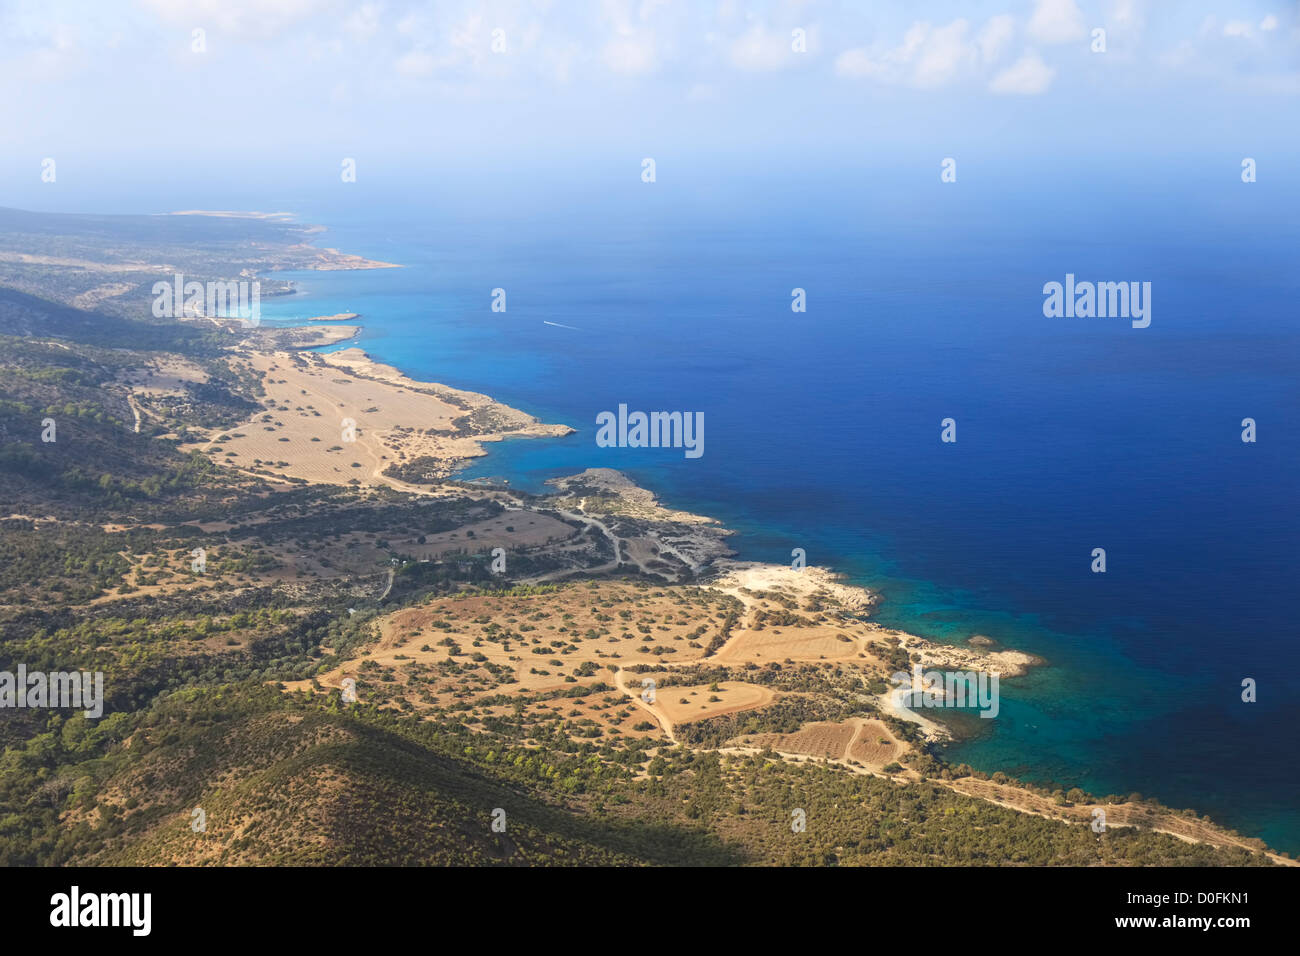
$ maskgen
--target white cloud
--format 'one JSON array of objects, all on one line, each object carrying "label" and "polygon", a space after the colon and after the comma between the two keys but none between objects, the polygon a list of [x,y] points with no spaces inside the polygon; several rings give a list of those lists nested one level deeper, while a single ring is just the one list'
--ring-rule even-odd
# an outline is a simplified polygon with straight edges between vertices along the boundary
[{"label": "white cloud", "polygon": [[954,79],[965,69],[973,66],[976,58],[976,47],[965,39],[970,25],[962,18],[937,29],[927,22],[916,22],[906,32],[900,45],[876,56],[863,48],[848,49],[835,60],[835,70],[840,76],[873,78],[884,82],[931,88],[944,85]]},{"label": "white cloud", "polygon": [[[958,19],[938,28],[922,20],[913,23],[897,46],[879,51],[863,47],[846,50],[835,59],[834,68],[839,76],[872,79],[885,83],[924,88],[938,88],[964,80],[977,81],[1003,59],[1015,36],[1017,23],[1011,15],[992,16],[972,37],[971,25],[966,19]],[[1047,70],[1048,81],[1053,71]]]},{"label": "white cloud", "polygon": [[733,65],[742,70],[757,71],[778,70],[788,65],[792,60],[793,54],[789,35],[767,30],[763,25],[757,24],[735,39],[730,48],[730,58]]},{"label": "white cloud", "polygon": [[1109,19],[1113,24],[1123,27],[1139,27],[1143,21],[1142,13],[1136,0],[1113,0],[1109,13]]},{"label": "white cloud", "polygon": [[845,51],[835,58],[834,69],[837,74],[844,77],[853,78],[877,76],[880,68],[870,57],[864,48],[854,48]]},{"label": "white cloud", "polygon": [[1146,26],[1145,6],[1142,0],[1110,0],[1100,21],[1089,24],[1090,29],[1101,25],[1107,32],[1107,59],[1122,59],[1132,62],[1137,58]]},{"label": "white cloud", "polygon": [[1081,12],[1073,0],[1038,0],[1027,27],[1030,37],[1041,43],[1054,44],[1066,43],[1080,39],[1085,35],[1086,31]]},{"label": "white cloud", "polygon": [[[355,103],[440,90],[453,97],[527,97],[557,86],[574,86],[576,95],[614,77],[653,77],[678,98],[711,97],[744,105],[749,94],[735,76],[778,72],[790,84],[805,84],[813,92],[824,69],[873,84],[978,93],[1057,92],[1070,72],[1085,63],[1090,28],[1105,26],[1109,51],[1105,74],[1092,70],[1096,83],[1140,87],[1145,80],[1204,76],[1286,93],[1300,85],[1300,33],[1278,0],[1228,4],[1231,19],[1197,14],[1156,23],[1157,0],[995,0],[980,17],[921,20],[834,4],[813,7],[807,0],[718,0],[710,5],[683,0],[584,0],[580,5],[548,0],[308,0],[131,0],[114,13],[94,0],[0,0],[0,48],[5,49],[4,77],[79,77],[130,62],[141,75],[184,69],[186,78],[208,65],[222,71],[225,89],[290,88],[308,75],[326,93],[344,75]],[[831,37],[859,37],[853,50],[837,45],[825,63],[814,41]],[[208,57],[199,60],[189,54],[190,29],[207,28]],[[792,52],[790,30],[797,26],[807,29],[808,55]],[[492,53],[492,30],[505,30],[506,54]],[[120,34],[122,55],[113,54],[108,37]],[[71,17],[68,10],[85,6],[86,16]]]},{"label": "white cloud", "polygon": [[644,75],[655,71],[658,67],[655,39],[652,33],[645,32],[617,37],[607,43],[602,52],[602,59],[608,69],[613,72],[625,75]]},{"label": "white cloud", "polygon": [[276,34],[321,11],[331,5],[331,0],[278,0],[274,3],[267,3],[262,0],[141,0],[143,6],[152,11],[161,19],[174,25],[192,28],[201,28],[239,35],[257,36],[263,38]]},{"label": "white cloud", "polygon": [[1045,92],[1050,85],[1056,71],[1044,63],[1037,53],[1029,50],[1017,61],[1005,70],[996,75],[990,83],[988,88],[993,92],[1003,94],[1036,95]]},{"label": "white cloud", "polygon": [[420,50],[413,50],[399,57],[394,64],[394,68],[399,74],[412,77],[421,77],[431,75],[435,67],[435,58],[427,52]]},{"label": "white cloud", "polygon": [[658,71],[670,50],[671,40],[675,35],[671,19],[675,12],[665,0],[601,0],[602,18],[611,28],[609,37],[600,46],[600,61],[613,73],[629,76],[645,75]]},{"label": "white cloud", "polygon": [[959,19],[948,25],[932,32],[921,49],[913,76],[914,85],[925,87],[942,86],[954,79],[962,68],[969,65],[973,58],[973,48],[965,41],[969,25],[965,19]]},{"label": "white cloud", "polygon": [[556,82],[562,85],[568,85],[573,79],[574,66],[582,59],[582,48],[576,43],[569,41],[554,40],[539,48],[539,55],[550,77]]},{"label": "white cloud", "polygon": [[379,10],[375,3],[364,3],[354,11],[344,20],[343,30],[355,40],[361,40],[371,38],[379,28]]},{"label": "white cloud", "polygon": [[[1236,38],[1254,38],[1255,27],[1250,21],[1242,20],[1230,20],[1225,22],[1222,31],[1223,37]],[[1258,25],[1258,29],[1262,32],[1272,32],[1280,23],[1274,15],[1270,14],[1262,19]]]},{"label": "white cloud", "polygon": [[976,38],[983,62],[992,63],[999,60],[1009,45],[1014,34],[1015,22],[1013,17],[1006,14],[993,17],[989,20]]},{"label": "white cloud", "polygon": [[426,10],[407,14],[395,23],[396,49],[392,63],[394,71],[403,76],[414,78],[428,77],[436,73],[453,82],[477,70],[489,58],[500,64],[504,58],[494,57],[489,53],[490,36],[481,16],[471,14],[459,19],[448,18],[445,22],[434,20]]}]

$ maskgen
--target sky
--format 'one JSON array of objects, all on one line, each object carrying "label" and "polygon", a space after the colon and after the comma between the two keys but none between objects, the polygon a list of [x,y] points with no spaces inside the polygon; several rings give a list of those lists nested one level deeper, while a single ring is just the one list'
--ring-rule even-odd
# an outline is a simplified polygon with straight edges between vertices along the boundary
[{"label": "sky", "polygon": [[[1017,163],[1057,161],[1068,154],[1121,164],[1134,155],[1180,163],[1254,156],[1265,170],[1297,167],[1300,143],[1300,5],[1294,0],[977,0],[969,2],[822,2],[794,0],[498,0],[421,3],[390,0],[0,0],[0,116],[7,146],[0,153],[0,204],[56,207],[160,182],[228,181],[267,185],[338,182],[343,158],[355,159],[359,184],[373,177],[393,188],[414,180],[527,181],[560,169],[585,168],[596,179],[649,156],[666,167],[707,164],[742,175],[757,170],[833,168],[846,173],[933,163],[957,154],[1014,176]],[[39,178],[46,158],[56,159],[58,194]]]}]

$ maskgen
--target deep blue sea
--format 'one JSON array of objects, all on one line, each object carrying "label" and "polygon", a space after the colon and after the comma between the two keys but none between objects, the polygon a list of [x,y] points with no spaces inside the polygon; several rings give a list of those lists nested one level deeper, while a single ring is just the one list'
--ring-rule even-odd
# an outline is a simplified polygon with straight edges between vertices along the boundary
[{"label": "deep blue sea", "polygon": [[[793,549],[882,593],[881,622],[954,643],[980,632],[1050,663],[1002,686],[1002,712],[979,735],[948,747],[949,759],[1103,794],[1139,792],[1210,816],[1293,853],[1300,852],[1300,634],[1292,607],[1300,526],[1300,355],[1297,199],[1281,187],[1149,172],[1051,169],[992,185],[881,177],[769,175],[763,182],[620,184],[577,180],[497,194],[436,187],[405,197],[278,198],[261,203],[330,227],[320,243],[406,266],[402,270],[296,274],[302,294],[263,302],[265,319],[290,320],[346,311],[362,313],[362,348],[414,377],[472,388],[579,431],[566,439],[506,441],[465,474],[506,476],[527,487],[592,466],[620,467],[671,505],[714,515],[740,532],[733,541],[743,558],[788,563]],[[596,414],[618,407],[704,412],[705,455],[692,461],[675,449],[605,449],[594,444]],[[1135,330],[1126,319],[1045,319],[1042,286],[1071,272],[1081,280],[1152,282],[1152,325]],[[957,420],[957,443],[940,443],[940,420]],[[792,288],[806,289],[807,313],[790,311]],[[1242,679],[1257,681],[1258,703],[1241,702]],[[491,312],[491,290],[506,289],[507,312]],[[1244,417],[1257,420],[1258,442],[1242,443]],[[1106,574],[1090,572],[1095,547],[1107,552]]]}]

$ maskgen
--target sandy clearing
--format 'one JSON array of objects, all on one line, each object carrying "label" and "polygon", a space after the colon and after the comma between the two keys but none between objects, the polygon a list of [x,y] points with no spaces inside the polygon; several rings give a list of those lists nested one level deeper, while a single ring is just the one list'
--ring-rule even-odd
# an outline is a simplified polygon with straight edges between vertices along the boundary
[{"label": "sandy clearing", "polygon": [[105,283],[90,289],[74,297],[71,304],[76,308],[86,310],[92,310],[105,300],[119,296],[131,291],[135,286],[129,283]]},{"label": "sandy clearing", "polygon": [[139,262],[109,263],[73,258],[58,257],[23,253],[0,252],[0,261],[71,268],[92,272],[113,273],[172,273],[176,271],[171,265]]},{"label": "sandy clearing", "polygon": [[336,686],[344,671],[354,673],[365,660],[389,667],[412,662],[431,665],[448,659],[447,639],[459,646],[458,662],[482,654],[483,662],[510,669],[516,682],[506,685],[510,691],[542,691],[572,688],[571,677],[581,683],[612,682],[617,669],[636,665],[667,666],[700,661],[704,652],[702,643],[691,636],[702,623],[715,631],[721,627],[722,607],[710,604],[682,607],[665,595],[629,584],[605,583],[594,590],[575,585],[550,594],[508,597],[485,595],[436,599],[425,604],[396,611],[379,619],[377,644],[318,678],[323,685]]},{"label": "sandy clearing", "polygon": [[[230,466],[249,470],[261,468],[278,475],[327,484],[406,485],[381,474],[388,466],[424,456],[438,461],[443,478],[462,460],[484,454],[481,444],[510,435],[547,436],[569,433],[567,426],[543,425],[524,413],[476,394],[410,380],[395,370],[373,362],[359,350],[349,349],[327,355],[280,352],[245,352],[242,360],[262,377],[266,409],[239,426],[213,435],[197,447]],[[473,432],[466,431],[464,420],[475,420]]]},{"label": "sandy clearing", "polygon": [[709,585],[743,598],[742,589],[757,592],[776,592],[798,599],[800,604],[820,594],[844,608],[853,611],[867,611],[876,599],[867,589],[844,584],[837,575],[824,569],[810,566],[798,570],[788,566],[720,560],[714,563],[714,567],[721,575]]},{"label": "sandy clearing", "polygon": [[[799,627],[795,626],[768,627],[758,630],[743,628],[736,631],[732,640],[714,656],[720,664],[761,663],[790,660],[797,662],[836,661],[859,658],[862,651],[862,639],[853,637],[851,628],[836,626]],[[841,641],[840,634],[850,638]]]},{"label": "sandy clearing", "polygon": [[[658,687],[656,691],[656,702],[659,712],[675,726],[684,723],[767,706],[778,698],[776,692],[765,686],[734,681],[719,682],[715,692],[710,685],[673,685]],[[636,675],[638,681],[644,677],[655,678],[654,674]]]}]

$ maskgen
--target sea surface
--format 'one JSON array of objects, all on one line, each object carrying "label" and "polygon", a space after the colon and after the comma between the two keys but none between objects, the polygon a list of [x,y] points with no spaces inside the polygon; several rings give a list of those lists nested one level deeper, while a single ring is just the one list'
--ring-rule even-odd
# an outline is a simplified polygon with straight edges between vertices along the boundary
[{"label": "sea surface", "polygon": [[[564,439],[503,441],[467,471],[539,490],[546,479],[598,465],[623,469],[670,505],[716,516],[738,532],[732,543],[743,558],[788,564],[792,549],[883,594],[877,620],[935,639],[960,643],[976,633],[1042,656],[1049,664],[1002,684],[999,717],[970,722],[978,733],[946,748],[948,760],[1102,794],[1139,792],[1177,808],[1189,807],[1289,852],[1300,853],[1300,634],[1293,609],[1300,524],[1300,345],[1295,194],[1187,173],[1084,169],[979,185],[880,177],[770,175],[676,185],[578,179],[499,193],[434,184],[396,195],[262,197],[254,208],[288,209],[328,228],[320,244],[404,265],[400,270],[294,274],[302,293],[262,302],[270,323],[350,311],[362,314],[361,348],[414,377],[477,390],[578,432]],[[704,456],[688,460],[680,449],[609,449],[595,445],[596,415],[618,408],[704,412]],[[1042,286],[1069,273],[1081,280],[1151,282],[1151,327],[1135,330],[1125,318],[1044,318]],[[941,419],[956,419],[957,442],[940,442]],[[791,289],[806,289],[807,312],[791,312]],[[1106,549],[1106,573],[1091,572],[1093,548]],[[1245,417],[1257,421],[1258,441],[1240,440]],[[1256,680],[1258,702],[1241,701],[1244,678]],[[490,310],[495,288],[506,289],[506,312]]]}]

